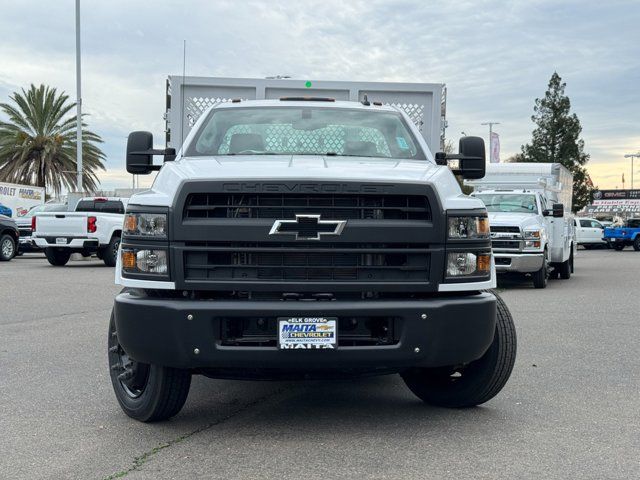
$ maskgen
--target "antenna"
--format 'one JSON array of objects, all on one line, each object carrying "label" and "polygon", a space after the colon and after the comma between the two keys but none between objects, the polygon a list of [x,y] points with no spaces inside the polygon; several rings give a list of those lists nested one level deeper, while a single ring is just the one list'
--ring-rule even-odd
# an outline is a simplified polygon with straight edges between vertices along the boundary
[{"label": "antenna", "polygon": [[178,148],[180,151],[183,145],[184,139],[184,130],[185,114],[184,93],[185,87],[186,65],[186,40],[183,40],[183,66],[181,92],[181,137],[180,144]]}]

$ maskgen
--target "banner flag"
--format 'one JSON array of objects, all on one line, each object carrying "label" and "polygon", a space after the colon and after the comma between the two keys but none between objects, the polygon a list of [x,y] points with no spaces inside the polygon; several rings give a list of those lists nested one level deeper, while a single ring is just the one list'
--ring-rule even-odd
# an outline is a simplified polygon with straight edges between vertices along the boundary
[{"label": "banner flag", "polygon": [[498,133],[492,131],[490,141],[490,163],[500,163],[500,141]]}]

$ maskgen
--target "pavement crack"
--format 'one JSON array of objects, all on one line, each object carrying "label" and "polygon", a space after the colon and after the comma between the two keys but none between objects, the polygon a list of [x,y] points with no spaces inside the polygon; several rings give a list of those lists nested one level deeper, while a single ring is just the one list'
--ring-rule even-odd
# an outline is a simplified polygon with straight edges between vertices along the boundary
[{"label": "pavement crack", "polygon": [[155,455],[163,450],[180,443],[195,435],[221,424],[256,405],[277,396],[287,390],[287,388],[281,387],[275,391],[257,398],[249,402],[221,417],[192,431],[179,436],[169,441],[162,443],[134,458],[132,464],[129,468],[120,471],[103,478],[103,480],[112,480],[125,477],[132,472],[137,471],[151,459]]}]

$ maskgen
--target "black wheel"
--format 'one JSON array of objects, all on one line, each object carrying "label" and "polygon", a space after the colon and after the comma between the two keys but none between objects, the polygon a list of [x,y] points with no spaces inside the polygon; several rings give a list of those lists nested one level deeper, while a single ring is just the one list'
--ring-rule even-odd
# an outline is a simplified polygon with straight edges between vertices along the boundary
[{"label": "black wheel", "polygon": [[45,248],[45,255],[49,263],[54,266],[63,266],[67,264],[71,256],[71,252],[67,249],[59,249],[51,247],[49,248]]},{"label": "black wheel", "polygon": [[111,238],[111,239],[108,245],[102,252],[102,259],[106,266],[113,267],[116,265],[117,258],[120,241],[120,237],[115,236]]},{"label": "black wheel", "polygon": [[113,312],[112,313],[109,326],[108,355],[110,375],[115,395],[123,411],[130,417],[143,422],[151,422],[165,420],[177,414],[182,408],[187,398],[191,381],[191,373],[187,370],[183,370],[136,362],[127,355],[120,345],[118,341]]},{"label": "black wheel", "polygon": [[640,251],[640,233],[635,239],[633,243],[633,247],[635,251]]},{"label": "black wheel", "polygon": [[497,318],[495,335],[493,342],[487,351],[481,358],[462,367],[428,368],[417,368],[403,373],[402,377],[410,390],[423,401],[429,404],[446,407],[457,408],[463,408],[475,406],[486,402],[499,393],[509,378],[515,362],[517,345],[515,328],[511,314],[502,299],[495,293],[497,303]]},{"label": "black wheel", "polygon": [[10,261],[16,254],[16,243],[13,237],[9,234],[5,234],[0,237],[0,261]]},{"label": "black wheel", "polygon": [[549,276],[548,259],[548,254],[546,249],[544,253],[544,258],[543,265],[540,270],[533,273],[532,276],[534,288],[541,289],[546,288]]},{"label": "black wheel", "polygon": [[616,242],[618,243],[614,243],[613,246],[614,250],[618,251],[622,251],[625,247],[624,243],[620,242]]}]

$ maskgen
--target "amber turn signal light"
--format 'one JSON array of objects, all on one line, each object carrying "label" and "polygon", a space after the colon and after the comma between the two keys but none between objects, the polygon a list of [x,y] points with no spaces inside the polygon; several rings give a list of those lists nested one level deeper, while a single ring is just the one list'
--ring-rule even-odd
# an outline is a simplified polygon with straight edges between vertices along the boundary
[{"label": "amber turn signal light", "polygon": [[491,264],[491,255],[489,254],[479,254],[477,260],[477,271],[480,273],[488,273],[490,272]]},{"label": "amber turn signal light", "polygon": [[136,255],[133,251],[123,250],[121,258],[122,258],[122,268],[125,270],[134,270],[136,267]]}]

